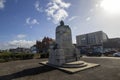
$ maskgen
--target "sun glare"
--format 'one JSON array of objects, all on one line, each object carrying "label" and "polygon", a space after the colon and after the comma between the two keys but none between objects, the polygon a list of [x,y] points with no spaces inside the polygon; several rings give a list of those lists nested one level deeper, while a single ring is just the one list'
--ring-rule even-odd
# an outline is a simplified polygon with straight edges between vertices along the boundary
[{"label": "sun glare", "polygon": [[110,13],[115,14],[120,14],[120,0],[102,0],[101,4],[100,5],[104,10]]}]

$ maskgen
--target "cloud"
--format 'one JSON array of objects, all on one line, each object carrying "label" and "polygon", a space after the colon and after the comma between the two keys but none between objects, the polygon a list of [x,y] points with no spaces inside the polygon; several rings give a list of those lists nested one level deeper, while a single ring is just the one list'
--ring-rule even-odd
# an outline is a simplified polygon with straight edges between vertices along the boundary
[{"label": "cloud", "polygon": [[36,41],[32,41],[22,40],[12,40],[14,41],[10,41],[8,44],[11,46],[16,47],[23,47],[28,48],[35,44]]},{"label": "cloud", "polygon": [[80,16],[72,16],[71,19],[70,17],[68,21],[71,21],[79,17]]},{"label": "cloud", "polygon": [[64,1],[62,0],[53,0],[53,2],[57,3],[60,7],[65,8],[70,8],[68,7],[72,4],[69,3],[62,2]]},{"label": "cloud", "polygon": [[19,34],[18,33],[17,38],[21,39],[26,37],[26,35],[24,34]]},{"label": "cloud", "polygon": [[31,29],[33,25],[38,25],[39,23],[37,19],[31,19],[29,16],[26,20],[26,25],[27,23],[30,27]]},{"label": "cloud", "polygon": [[97,7],[99,7],[99,4],[94,5]]},{"label": "cloud", "polygon": [[36,42],[36,41],[22,40],[12,40],[14,41],[10,41],[5,43],[0,43],[0,49],[4,49],[2,50],[7,49],[20,47],[29,48],[35,44]]},{"label": "cloud", "polygon": [[41,6],[40,7],[40,2],[38,1],[36,1],[34,5],[36,10],[39,12],[43,12],[43,10]]},{"label": "cloud", "polygon": [[90,21],[91,19],[91,17],[87,17],[86,20],[86,21]]},{"label": "cloud", "polygon": [[55,24],[59,22],[61,20],[65,20],[68,16],[68,12],[65,10],[69,8],[71,4],[69,3],[67,3],[62,0],[53,0],[47,4],[47,9],[45,11],[47,14],[48,18],[46,19],[51,20],[55,23]]},{"label": "cloud", "polygon": [[5,5],[6,0],[0,0],[0,9],[2,9],[6,6]]},{"label": "cloud", "polygon": [[93,12],[94,10],[95,9],[90,9],[90,12]]},{"label": "cloud", "polygon": [[53,22],[57,23],[57,21],[64,20],[67,16],[68,18],[68,13],[63,9],[61,9],[57,11],[56,14],[55,13],[53,17],[55,21]]}]

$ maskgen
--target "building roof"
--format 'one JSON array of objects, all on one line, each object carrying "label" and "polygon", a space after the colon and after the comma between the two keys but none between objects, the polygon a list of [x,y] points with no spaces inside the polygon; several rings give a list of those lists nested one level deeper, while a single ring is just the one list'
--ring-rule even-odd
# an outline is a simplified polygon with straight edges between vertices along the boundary
[{"label": "building roof", "polygon": [[[94,31],[96,32],[85,33],[86,34],[76,35],[78,36],[90,34],[97,33],[101,32],[104,33],[103,31]],[[105,32],[105,34],[106,34],[106,33]]]}]

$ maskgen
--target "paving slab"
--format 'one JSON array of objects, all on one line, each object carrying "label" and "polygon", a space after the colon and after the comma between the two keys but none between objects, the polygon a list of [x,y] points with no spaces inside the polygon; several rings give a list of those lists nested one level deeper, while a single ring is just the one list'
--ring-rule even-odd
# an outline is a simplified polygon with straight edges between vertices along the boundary
[{"label": "paving slab", "polygon": [[75,63],[76,64],[80,62],[85,62],[83,63],[87,65],[87,66],[75,68],[65,68],[53,65],[49,64],[48,65],[48,61],[42,61],[44,62],[40,62],[40,64],[50,66],[58,69],[69,73],[74,73],[82,71],[88,69],[95,67],[101,66],[99,64],[91,63],[90,63],[83,61],[79,61],[68,63],[70,64],[74,64]]}]

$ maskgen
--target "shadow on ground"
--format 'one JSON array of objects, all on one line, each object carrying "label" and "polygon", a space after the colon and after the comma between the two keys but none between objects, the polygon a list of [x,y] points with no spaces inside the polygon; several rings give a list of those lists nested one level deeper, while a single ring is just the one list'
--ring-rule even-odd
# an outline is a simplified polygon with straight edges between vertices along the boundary
[{"label": "shadow on ground", "polygon": [[56,69],[48,66],[39,66],[41,67],[29,68],[31,69],[26,69],[22,71],[11,74],[2,76],[0,76],[0,80],[10,80],[22,77],[28,76],[35,75],[47,72],[54,70]]}]

